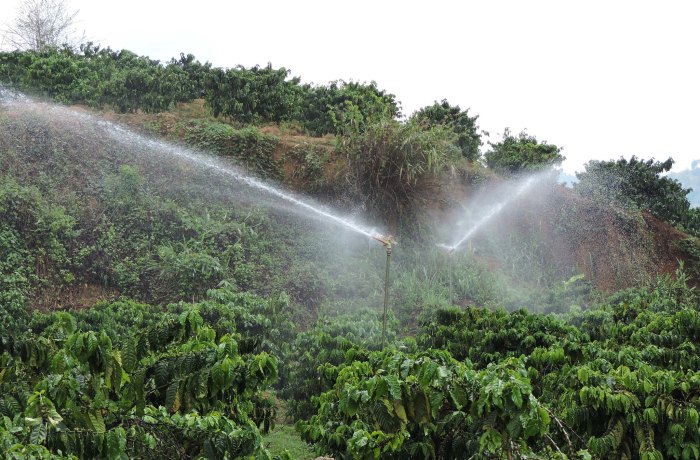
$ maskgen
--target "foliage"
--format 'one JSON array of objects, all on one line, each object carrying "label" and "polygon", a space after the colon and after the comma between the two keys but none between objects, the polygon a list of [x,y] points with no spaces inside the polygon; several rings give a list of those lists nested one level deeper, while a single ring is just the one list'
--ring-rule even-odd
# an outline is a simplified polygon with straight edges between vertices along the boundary
[{"label": "foliage", "polygon": [[116,52],[109,49],[100,50],[83,48],[83,52],[100,80],[96,97],[93,103],[99,106],[110,105],[116,110],[123,113],[134,113],[140,109],[149,112],[159,112],[168,109],[178,102],[190,100],[193,95],[189,80],[190,76],[179,66],[162,66],[158,61],[139,56],[127,50]]},{"label": "foliage", "polygon": [[338,134],[351,134],[364,131],[367,127],[385,120],[390,120],[400,116],[400,107],[394,95],[378,88],[376,82],[365,84],[357,82],[346,82],[341,80],[331,82],[327,85],[317,86],[306,86],[301,108],[300,119],[304,128],[310,133],[318,136],[329,133]]},{"label": "foliage", "polygon": [[123,166],[117,174],[106,177],[104,193],[105,219],[96,225],[98,238],[90,255],[91,266],[85,269],[94,272],[95,277],[117,287],[122,291],[148,301],[168,301],[201,299],[207,291],[225,280],[249,287],[251,273],[257,264],[250,261],[242,244],[253,247],[259,239],[252,227],[228,212],[222,210],[218,217],[207,212],[195,212],[148,194],[142,176],[133,167]]},{"label": "foliage", "polygon": [[183,94],[179,98],[182,102],[204,97],[206,92],[205,87],[206,81],[211,71],[212,65],[209,63],[202,64],[191,54],[180,53],[179,59],[172,58],[168,63],[165,70],[172,74],[178,74],[182,72],[187,75],[187,78],[179,78],[177,82],[181,85],[187,85],[183,88],[182,86],[177,89]]},{"label": "foliage", "polygon": [[699,458],[697,423],[700,389],[697,370],[698,313],[696,296],[682,271],[675,279],[663,278],[650,287],[619,292],[598,308],[569,315],[568,323],[558,318],[519,311],[511,313],[474,308],[439,310],[424,318],[417,348],[424,351],[406,353],[395,349],[361,355],[359,359],[338,361],[323,368],[324,375],[332,377],[319,401],[317,414],[297,424],[304,439],[318,444],[338,458],[533,458],[635,458],[637,451],[640,458]]},{"label": "foliage", "polygon": [[443,99],[440,103],[436,102],[433,105],[422,108],[410,117],[418,123],[423,125],[429,128],[436,125],[444,126],[455,133],[457,137],[456,142],[461,150],[464,157],[473,162],[479,159],[480,155],[479,148],[482,145],[481,136],[477,131],[478,127],[476,123],[478,116],[470,117],[467,110],[462,111],[459,106],[451,106],[447,100]]},{"label": "foliage", "polygon": [[0,60],[4,65],[0,77],[3,82],[11,83],[20,88],[46,94],[63,103],[81,103],[100,108],[106,104],[121,112],[135,112],[139,110],[154,112],[166,110],[178,102],[188,101],[201,95],[202,74],[209,71],[209,64],[201,65],[190,55],[163,67],[159,61],[139,56],[127,50],[114,51],[109,48],[103,49],[88,43],[77,52],[70,48],[49,48],[36,51],[0,53]]},{"label": "foliage", "polygon": [[[209,458],[229,458],[253,454],[266,455],[261,443],[260,430],[267,431],[273,426],[275,413],[264,392],[277,378],[277,360],[266,352],[253,353],[240,350],[239,343],[244,339],[229,322],[228,329],[215,330],[192,306],[182,308],[179,313],[162,313],[159,318],[143,325],[132,323],[128,337],[118,335],[110,329],[114,316],[109,305],[88,313],[94,329],[80,330],[80,324],[87,324],[67,312],[36,318],[44,327],[41,333],[5,331],[0,339],[0,411],[5,419],[0,428],[0,439],[10,451],[19,452],[31,445],[38,449],[42,446],[54,453],[71,454],[80,457],[122,458],[145,455],[155,458],[175,454],[181,457],[205,456]],[[137,305],[120,304],[118,316],[143,315],[144,309]],[[121,344],[116,347],[109,335],[117,337]],[[217,308],[227,312],[226,304]]]},{"label": "foliage", "polygon": [[386,216],[390,222],[410,213],[420,201],[429,195],[428,190],[438,187],[440,174],[449,171],[460,155],[449,134],[440,127],[425,130],[415,123],[403,124],[390,120],[368,126],[363,133],[351,136],[344,147],[347,152],[349,163],[349,182],[355,186],[357,196],[364,200],[364,204],[372,214]]},{"label": "foliage", "polygon": [[566,158],[561,155],[561,148],[543,141],[538,141],[536,137],[530,135],[522,131],[517,137],[512,135],[507,128],[503,134],[503,139],[497,143],[489,143],[491,149],[484,154],[487,166],[502,174],[512,174],[522,172],[542,170],[561,163]]},{"label": "foliage", "polygon": [[[289,353],[290,344],[296,335],[296,325],[290,321],[291,309],[289,298],[284,294],[279,294],[265,299],[247,292],[239,293],[224,284],[207,292],[207,298],[197,304],[198,311],[207,322],[221,335],[234,328],[241,336],[236,336],[240,350],[244,353],[256,353],[265,352],[273,356],[283,357]],[[184,306],[180,305],[172,309],[176,313],[180,312]]]},{"label": "foliage", "polygon": [[238,124],[275,123],[297,121],[309,132],[315,135],[356,133],[381,120],[394,119],[400,115],[400,108],[395,96],[379,89],[376,83],[365,84],[354,82],[335,81],[323,86],[301,85],[298,77],[289,78],[289,70],[283,68],[275,69],[271,66],[246,68],[241,65],[231,69],[213,68],[210,63],[201,64],[193,55],[181,53],[180,57],[164,63],[124,50],[118,51],[88,43],[80,46],[80,52],[68,47],[59,48],[53,47],[27,51],[0,52],[0,82],[11,84],[21,89],[43,93],[61,102],[71,104],[81,103],[100,108],[107,105],[122,113],[166,111],[178,103],[204,97],[214,116],[223,116]]},{"label": "foliage", "polygon": [[670,170],[674,162],[671,158],[663,162],[654,161],[654,159],[644,160],[632,156],[629,161],[623,158],[615,161],[589,161],[585,166],[585,171],[577,174],[578,181],[573,188],[583,196],[592,198],[598,201],[624,207],[630,207],[648,211],[660,219],[696,234],[700,231],[700,219],[696,211],[690,208],[690,204],[687,198],[690,189],[684,189],[678,180],[661,175]]},{"label": "foliage", "polygon": [[436,351],[408,354],[393,350],[383,353],[371,353],[367,362],[356,361],[337,370],[338,377],[333,389],[323,394],[318,414],[299,425],[303,438],[319,444],[339,458],[464,458],[480,454],[501,456],[528,455],[531,449],[525,441],[532,437],[535,444],[548,430],[550,416],[534,395],[523,361],[514,359],[492,365],[480,372],[474,371],[469,363],[460,363],[444,352]]},{"label": "foliage", "polygon": [[20,324],[13,324],[22,317],[21,313],[30,295],[36,294],[44,287],[50,284],[57,288],[71,284],[75,279],[72,270],[79,262],[80,257],[74,243],[74,239],[77,235],[75,220],[60,207],[50,206],[43,198],[37,188],[18,185],[13,179],[0,179],[0,305],[4,306],[0,320],[0,331],[17,327],[21,329]]},{"label": "foliage", "polygon": [[[307,418],[314,414],[318,406],[317,397],[332,386],[337,376],[334,371],[334,366],[360,359],[364,359],[369,351],[379,349],[381,342],[381,319],[375,311],[361,310],[349,315],[344,315],[320,321],[310,330],[301,333],[295,338],[285,359],[282,375],[280,395],[287,400],[287,414],[295,420]],[[396,337],[390,330],[388,338],[390,342]]]},{"label": "foliage", "polygon": [[325,171],[324,168],[328,163],[330,159],[330,153],[327,148],[304,142],[293,147],[286,155],[286,159],[293,161],[296,166],[290,175],[289,179],[294,183],[298,182],[301,187],[305,187],[310,190],[314,191],[326,185]]},{"label": "foliage", "polygon": [[226,70],[218,68],[213,69],[205,83],[206,93],[205,97],[215,116],[221,114],[241,123],[251,123],[264,121],[277,122],[294,119],[294,108],[298,107],[301,96],[301,89],[298,78],[287,80],[289,72],[286,68],[275,69],[270,64],[262,68],[258,66],[247,69],[241,66]]},{"label": "foliage", "polygon": [[282,175],[281,167],[272,155],[280,141],[277,137],[260,132],[257,128],[251,126],[240,129],[236,129],[229,125],[216,122],[197,120],[187,125],[184,130],[185,141],[190,145],[202,150],[236,158],[237,162],[256,172],[273,179],[280,179]]},{"label": "foliage", "polygon": [[580,344],[585,338],[579,330],[560,321],[551,316],[528,313],[525,309],[509,313],[503,310],[490,311],[485,309],[470,307],[462,310],[456,308],[439,310],[423,319],[421,333],[417,341],[422,348],[435,348],[447,350],[458,360],[469,360],[479,367],[484,367],[491,362],[498,362],[511,357],[531,356],[536,349],[546,349],[563,344],[565,353],[575,356],[580,350]]}]

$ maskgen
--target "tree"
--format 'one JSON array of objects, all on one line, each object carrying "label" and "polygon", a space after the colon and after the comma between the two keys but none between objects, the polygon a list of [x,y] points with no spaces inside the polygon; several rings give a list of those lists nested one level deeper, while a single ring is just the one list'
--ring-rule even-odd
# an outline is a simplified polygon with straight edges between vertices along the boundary
[{"label": "tree", "polygon": [[205,99],[215,116],[223,115],[241,123],[280,122],[292,119],[302,97],[302,90],[298,77],[288,78],[290,71],[284,68],[274,69],[270,63],[265,67],[255,66],[248,69],[242,66],[229,69],[216,68],[210,71],[206,80],[206,90]]},{"label": "tree", "polygon": [[39,51],[49,47],[55,48],[66,45],[73,48],[80,39],[76,39],[75,20],[79,10],[71,11],[67,0],[24,0],[21,4],[16,18],[13,25],[7,26],[5,38],[10,45],[17,49],[25,49]]},{"label": "tree", "polygon": [[629,208],[637,208],[648,211],[656,217],[673,225],[682,226],[689,232],[696,234],[698,230],[697,213],[691,210],[687,195],[692,189],[685,189],[677,180],[660,175],[671,170],[674,160],[670,158],[663,162],[654,161],[654,159],[644,160],[632,156],[629,161],[623,158],[616,161],[589,161],[585,166],[585,172],[577,173],[578,182],[574,187],[579,194],[601,201]]},{"label": "tree", "polygon": [[332,81],[327,85],[317,86],[305,85],[300,116],[302,125],[310,134],[318,136],[330,133],[337,134],[351,134],[364,131],[367,127],[385,120],[395,119],[400,116],[400,105],[395,95],[379,89],[376,82],[365,83],[340,81]]},{"label": "tree", "polygon": [[480,157],[479,148],[482,144],[481,137],[477,131],[478,127],[476,123],[478,116],[469,117],[468,110],[462,111],[459,106],[451,106],[445,98],[440,103],[436,102],[431,106],[424,107],[415,113],[412,118],[420,124],[429,127],[439,125],[443,126],[452,131],[457,135],[457,144],[461,150],[464,157],[471,161],[475,161]]},{"label": "tree", "polygon": [[512,174],[524,171],[532,171],[541,170],[561,163],[566,158],[560,154],[562,149],[545,141],[540,142],[534,137],[523,131],[517,137],[512,135],[507,127],[503,135],[503,140],[497,144],[489,143],[491,150],[485,154],[487,166],[502,174]]}]

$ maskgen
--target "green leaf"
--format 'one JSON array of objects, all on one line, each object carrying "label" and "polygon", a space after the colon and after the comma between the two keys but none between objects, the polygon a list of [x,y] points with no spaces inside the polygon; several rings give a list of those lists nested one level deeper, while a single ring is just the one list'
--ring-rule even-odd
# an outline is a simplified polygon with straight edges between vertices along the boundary
[{"label": "green leaf", "polygon": [[171,383],[167,389],[166,394],[165,406],[172,412],[178,411],[180,407],[180,398],[179,394],[180,380],[176,380]]},{"label": "green leaf", "polygon": [[104,421],[101,414],[98,409],[98,411],[92,412],[87,414],[91,425],[93,430],[97,433],[105,433],[106,429]]},{"label": "green leaf", "polygon": [[46,439],[47,435],[47,425],[43,423],[38,424],[40,425],[35,426],[32,430],[30,434],[30,442],[34,445],[39,445],[43,444]]},{"label": "green leaf", "polygon": [[388,384],[389,392],[392,398],[399,401],[402,397],[401,388],[401,384],[397,377],[393,375],[388,375],[385,379]]},{"label": "green leaf", "polygon": [[408,422],[405,409],[403,404],[402,401],[398,400],[394,400],[393,403],[394,410],[399,419],[401,419],[404,423]]},{"label": "green leaf", "polygon": [[127,341],[123,350],[122,351],[122,364],[126,372],[131,372],[135,367],[138,361],[137,357],[136,344],[133,339]]},{"label": "green leaf", "polygon": [[466,390],[461,386],[456,386],[458,387],[453,387],[449,389],[449,394],[450,398],[456,409],[461,410],[468,402],[468,398]]},{"label": "green leaf", "polygon": [[511,398],[513,402],[516,406],[518,409],[522,408],[523,402],[523,398],[521,392],[516,388],[512,390],[511,397]]},{"label": "green leaf", "polygon": [[443,394],[439,391],[434,390],[429,393],[430,405],[433,417],[437,417],[438,413],[442,406],[444,401]]}]

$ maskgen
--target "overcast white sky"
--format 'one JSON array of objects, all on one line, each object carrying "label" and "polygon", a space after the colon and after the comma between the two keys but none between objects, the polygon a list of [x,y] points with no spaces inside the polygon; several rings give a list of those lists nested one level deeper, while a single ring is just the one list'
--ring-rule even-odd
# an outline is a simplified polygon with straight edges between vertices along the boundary
[{"label": "overcast white sky", "polygon": [[[184,51],[220,67],[273,63],[274,67],[286,67],[306,82],[325,83],[334,79],[377,81],[379,86],[397,95],[405,115],[442,98],[479,116],[479,127],[491,133],[490,140],[497,141],[506,126],[516,133],[524,129],[535,136],[564,147],[565,171],[578,170],[588,159],[607,159],[633,155],[662,160],[671,155],[677,162],[675,170],[688,168],[693,159],[700,159],[698,132],[700,125],[700,2],[690,1],[471,1],[433,1],[425,2],[368,0],[338,1],[248,1],[70,0],[71,7],[79,10],[79,26],[95,42],[117,49],[123,48],[164,61]],[[20,0],[0,0],[0,23],[13,19]]]}]

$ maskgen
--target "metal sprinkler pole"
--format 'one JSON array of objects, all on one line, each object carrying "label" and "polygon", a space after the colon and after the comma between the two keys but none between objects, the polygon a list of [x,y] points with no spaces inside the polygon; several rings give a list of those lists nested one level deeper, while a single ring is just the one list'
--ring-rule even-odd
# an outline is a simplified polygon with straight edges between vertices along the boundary
[{"label": "metal sprinkler pole", "polygon": [[387,255],[386,262],[385,287],[384,298],[383,323],[382,330],[382,342],[381,349],[383,350],[385,345],[387,318],[389,295],[389,281],[390,267],[392,247],[390,242],[385,246]]},{"label": "metal sprinkler pole", "polygon": [[384,304],[383,317],[381,350],[384,350],[386,339],[386,331],[389,296],[389,281],[390,267],[392,248],[392,244],[395,239],[391,236],[383,236],[377,235],[372,237],[385,246],[387,255],[386,264],[385,281]]},{"label": "metal sprinkler pole", "polygon": [[449,294],[450,306],[453,306],[454,304],[453,287],[454,269],[455,262],[454,257],[452,252],[448,253],[448,258],[450,267],[449,282]]}]

